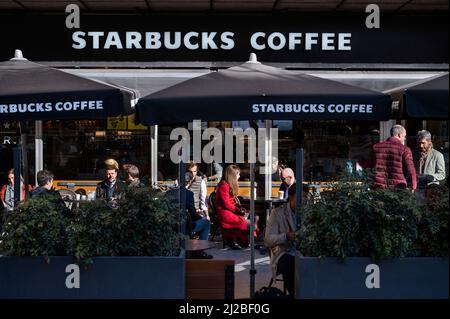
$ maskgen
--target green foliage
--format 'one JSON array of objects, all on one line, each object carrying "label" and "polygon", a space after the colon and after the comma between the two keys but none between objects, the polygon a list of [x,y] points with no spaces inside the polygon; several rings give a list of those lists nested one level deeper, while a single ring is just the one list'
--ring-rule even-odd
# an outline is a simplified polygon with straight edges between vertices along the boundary
[{"label": "green foliage", "polygon": [[44,196],[31,199],[27,201],[7,217],[4,227],[3,232],[0,237],[0,250],[12,255],[19,256],[58,256],[65,255],[66,235],[65,229],[67,220],[61,209],[59,198],[54,194],[49,194]]},{"label": "green foliage", "polygon": [[79,260],[85,261],[89,262],[91,257],[96,256],[111,256],[116,255],[118,244],[115,237],[117,232],[117,228],[113,221],[115,220],[114,215],[118,214],[119,212],[108,207],[105,202],[93,202],[84,204],[78,209],[74,213],[73,219],[69,224],[67,229],[68,237],[67,254],[74,256]]},{"label": "green foliage", "polygon": [[70,217],[64,217],[62,208],[47,196],[29,200],[8,219],[0,242],[0,251],[4,251],[10,255],[23,256],[35,256],[66,255],[74,256],[82,263],[89,263],[94,256],[177,256],[180,252],[180,236],[179,232],[180,218],[175,200],[165,193],[157,192],[147,188],[132,188],[127,191],[125,198],[112,207],[101,201],[96,201],[85,203],[71,213]]},{"label": "green foliage", "polygon": [[92,256],[174,256],[180,253],[178,228],[179,224],[179,217],[177,208],[167,195],[155,192],[146,188],[133,188],[128,190],[124,200],[120,201],[116,209],[111,209],[105,202],[89,203],[82,206],[75,212],[75,217],[69,228],[69,239],[68,252],[80,260],[88,260]]},{"label": "green foliage", "polygon": [[425,210],[421,217],[421,221],[419,225],[419,246],[424,256],[448,256],[449,252],[448,242],[449,243],[448,233],[449,211],[449,190],[448,186],[437,186],[430,189],[428,199],[428,205],[429,209]]},{"label": "green foliage", "polygon": [[433,212],[413,194],[407,190],[401,189],[371,190],[367,182],[350,180],[334,183],[332,191],[322,193],[321,199],[313,203],[308,203],[300,209],[301,228],[297,233],[299,249],[305,256],[336,257],[343,259],[347,257],[371,257],[377,260],[389,258],[412,256],[448,256],[448,190],[446,199],[443,194],[439,202],[442,206],[436,207]]}]

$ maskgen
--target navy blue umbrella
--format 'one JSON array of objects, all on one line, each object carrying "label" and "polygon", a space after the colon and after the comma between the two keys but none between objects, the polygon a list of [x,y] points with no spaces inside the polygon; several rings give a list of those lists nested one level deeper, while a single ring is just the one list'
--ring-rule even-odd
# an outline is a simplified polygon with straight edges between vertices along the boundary
[{"label": "navy blue umbrella", "polygon": [[191,79],[155,93],[146,96],[140,99],[136,107],[136,120],[147,125],[189,122],[197,118],[206,121],[235,120],[353,120],[388,120],[391,109],[391,98],[386,94],[330,80],[273,67],[265,65],[255,61],[250,61],[241,65],[221,71],[211,73]]},{"label": "navy blue umbrella", "polygon": [[0,121],[49,120],[86,119],[97,119],[131,114],[134,110],[132,103],[134,97],[130,90],[79,76],[47,66],[34,63],[23,58],[19,50],[14,59],[0,63]]},{"label": "navy blue umbrella", "polygon": [[405,115],[412,118],[431,119],[441,119],[448,118],[449,98],[449,74],[448,74],[434,76],[434,77],[419,81],[403,86],[389,90],[385,92],[391,95],[393,102],[400,110],[401,115]]}]

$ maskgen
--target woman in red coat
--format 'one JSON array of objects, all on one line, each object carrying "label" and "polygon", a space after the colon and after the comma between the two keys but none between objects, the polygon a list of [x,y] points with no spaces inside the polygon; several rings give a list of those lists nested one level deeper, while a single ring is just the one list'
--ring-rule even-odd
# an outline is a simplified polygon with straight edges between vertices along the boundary
[{"label": "woman in red coat", "polygon": [[247,247],[249,243],[249,239],[247,231],[247,221],[245,217],[245,210],[241,207],[237,197],[239,189],[238,182],[240,175],[240,170],[238,166],[234,165],[229,165],[226,169],[224,174],[216,189],[216,204],[217,216],[221,226],[222,236],[225,243],[232,249],[238,249],[241,247]]}]

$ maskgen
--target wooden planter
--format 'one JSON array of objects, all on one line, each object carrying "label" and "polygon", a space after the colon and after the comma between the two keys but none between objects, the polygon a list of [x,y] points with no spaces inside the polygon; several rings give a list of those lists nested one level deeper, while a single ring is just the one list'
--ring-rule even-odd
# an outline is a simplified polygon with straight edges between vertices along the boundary
[{"label": "wooden planter", "polygon": [[79,266],[79,288],[75,287],[77,282],[76,277],[77,267],[72,257],[50,257],[50,263],[47,263],[43,257],[0,257],[0,298],[36,298],[40,299],[53,298],[71,299],[76,298],[95,298],[126,299],[133,298],[180,299],[185,298],[185,266],[184,251],[179,256],[173,257],[95,257],[93,263],[86,268]]},{"label": "wooden planter", "polygon": [[[406,258],[387,260],[378,263],[368,258],[346,258],[344,263],[339,263],[337,258],[326,258],[321,261],[317,258],[296,256],[295,288],[296,292],[296,298],[305,299],[340,299],[344,298],[357,299],[367,299],[390,298],[398,299],[413,298],[427,299],[434,298],[441,299],[449,297],[449,264],[448,259],[429,257]],[[376,273],[379,273],[378,280]]]}]

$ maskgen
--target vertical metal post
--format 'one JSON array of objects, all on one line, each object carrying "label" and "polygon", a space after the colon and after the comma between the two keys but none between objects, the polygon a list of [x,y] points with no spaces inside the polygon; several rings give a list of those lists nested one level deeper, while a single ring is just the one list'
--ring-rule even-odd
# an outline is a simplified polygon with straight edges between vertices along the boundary
[{"label": "vertical metal post", "polygon": [[267,200],[271,198],[272,196],[272,173],[271,175],[273,158],[272,145],[272,134],[271,130],[273,121],[271,120],[265,120],[266,137],[265,146],[265,169],[266,167],[265,176],[265,199]]},{"label": "vertical metal post", "polygon": [[151,161],[151,186],[153,187],[157,184],[158,178],[158,125],[152,125],[154,126],[150,126],[151,152],[150,151]]},{"label": "vertical metal post", "polygon": [[27,122],[25,121],[21,121],[20,123],[21,137],[21,144],[22,152],[21,152],[23,176],[25,188],[25,196],[28,196],[29,174],[29,168],[27,152],[27,133],[28,129]]},{"label": "vertical metal post", "polygon": [[20,181],[21,173],[21,150],[20,146],[18,146],[13,148],[13,155],[14,177],[14,207],[17,207],[20,202],[21,198],[21,179]]},{"label": "vertical metal post", "polygon": [[42,121],[35,121],[35,185],[37,185],[37,172],[43,170],[43,138]]},{"label": "vertical metal post", "polygon": [[255,174],[254,163],[250,163],[250,249],[251,253],[250,264],[250,298],[253,298],[255,293],[255,280],[256,272],[254,259],[255,259],[254,235],[255,225],[254,197],[255,193]]},{"label": "vertical metal post", "polygon": [[[179,183],[179,194],[180,214],[180,218],[181,222],[180,224],[181,230],[180,228],[180,233],[188,235],[186,233],[186,183],[185,176],[186,166],[184,162],[181,157],[179,165],[178,177]],[[185,247],[185,241],[183,236],[182,238],[182,242],[181,243],[182,247]]]},{"label": "vertical metal post", "polygon": [[296,201],[297,208],[300,208],[303,203],[303,178],[304,180],[303,173],[304,152],[303,148],[300,148],[296,149],[296,172],[297,176],[296,183]]}]

